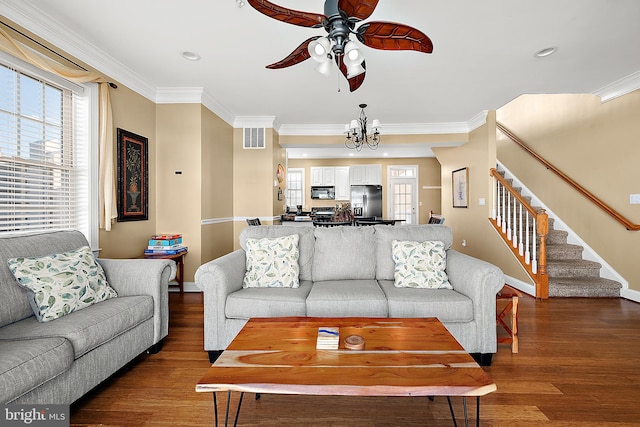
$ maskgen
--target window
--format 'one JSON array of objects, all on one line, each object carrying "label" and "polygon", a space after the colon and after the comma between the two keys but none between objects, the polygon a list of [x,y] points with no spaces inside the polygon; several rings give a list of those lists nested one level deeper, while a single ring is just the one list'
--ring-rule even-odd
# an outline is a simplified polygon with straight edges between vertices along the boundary
[{"label": "window", "polygon": [[287,171],[287,199],[286,203],[289,208],[295,210],[297,205],[304,205],[304,169],[300,168],[289,168]]},{"label": "window", "polygon": [[9,56],[1,55],[0,60],[0,233],[31,231],[51,229],[76,229],[82,231],[96,250],[97,244],[97,133],[92,131],[97,120],[88,113],[97,111],[92,102],[97,100],[97,87],[93,85],[78,85],[48,74]]}]

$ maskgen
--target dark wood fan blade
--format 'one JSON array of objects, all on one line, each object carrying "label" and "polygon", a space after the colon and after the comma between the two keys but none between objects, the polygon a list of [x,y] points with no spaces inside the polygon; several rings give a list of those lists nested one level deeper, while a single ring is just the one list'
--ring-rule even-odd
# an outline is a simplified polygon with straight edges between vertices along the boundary
[{"label": "dark wood fan blade", "polygon": [[265,0],[247,0],[250,5],[259,12],[274,19],[291,24],[306,27],[318,28],[323,26],[324,15],[320,14],[310,13],[298,11],[282,7]]},{"label": "dark wood fan blade", "polygon": [[352,18],[356,18],[360,20],[366,19],[372,14],[375,9],[377,5],[379,0],[370,0],[366,1],[356,0],[339,0],[338,6],[340,10],[344,11],[348,17]]},{"label": "dark wood fan blade", "polygon": [[357,38],[364,44],[375,49],[388,50],[413,50],[431,54],[433,50],[433,45],[429,37],[419,30],[403,24],[388,22],[375,21],[364,24],[357,29]]},{"label": "dark wood fan blade", "polygon": [[308,39],[301,44],[290,54],[287,57],[280,61],[266,66],[266,68],[271,69],[279,69],[288,67],[294,65],[303,61],[311,57],[308,51],[308,46],[310,42],[321,37],[319,36],[315,36]]},{"label": "dark wood fan blade", "polygon": [[362,67],[365,68],[365,72],[349,79],[347,76],[348,72],[347,68],[342,59],[343,57],[339,54],[335,59],[338,67],[347,80],[349,84],[350,88],[350,92],[354,92],[356,90],[361,86],[364,81],[366,73],[366,65],[364,60],[362,63]]}]

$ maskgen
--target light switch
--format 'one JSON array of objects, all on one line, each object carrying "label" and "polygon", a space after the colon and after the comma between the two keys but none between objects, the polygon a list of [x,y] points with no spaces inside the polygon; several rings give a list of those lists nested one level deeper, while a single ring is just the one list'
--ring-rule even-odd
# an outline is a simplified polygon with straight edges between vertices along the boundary
[{"label": "light switch", "polygon": [[640,194],[630,194],[630,204],[640,204]]},{"label": "light switch", "polygon": [[479,204],[480,206],[484,206],[485,204],[485,198],[479,198]]}]

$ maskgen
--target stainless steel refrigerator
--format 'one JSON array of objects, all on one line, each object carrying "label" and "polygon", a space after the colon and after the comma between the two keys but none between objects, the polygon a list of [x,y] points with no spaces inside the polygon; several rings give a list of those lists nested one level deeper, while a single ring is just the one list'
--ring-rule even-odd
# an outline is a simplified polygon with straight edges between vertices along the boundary
[{"label": "stainless steel refrigerator", "polygon": [[378,185],[351,185],[351,195],[350,200],[353,213],[356,218],[382,217],[382,186]]}]

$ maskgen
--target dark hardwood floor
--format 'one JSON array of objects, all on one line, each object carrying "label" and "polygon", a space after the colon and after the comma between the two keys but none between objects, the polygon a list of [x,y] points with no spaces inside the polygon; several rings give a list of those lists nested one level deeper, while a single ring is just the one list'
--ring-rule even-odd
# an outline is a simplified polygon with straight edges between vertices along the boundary
[{"label": "dark hardwood floor", "polygon": [[[485,369],[497,384],[499,390],[481,399],[481,426],[640,426],[640,304],[622,299],[555,299],[540,301],[525,297],[520,299],[519,332],[520,337],[519,354],[512,354],[510,344],[499,344],[492,366]],[[207,355],[203,350],[203,311],[201,294],[170,294],[170,330],[162,351],[154,355],[143,355],[72,406],[71,425],[132,426],[186,426],[213,425],[212,394],[195,392],[195,385],[209,366]],[[238,426],[453,426],[445,398],[403,398],[290,396],[264,395],[257,401],[247,394],[243,403]],[[461,399],[453,399],[459,425],[463,425]],[[470,415],[475,424],[475,399],[470,399]],[[219,405],[227,400],[219,392]]]}]

